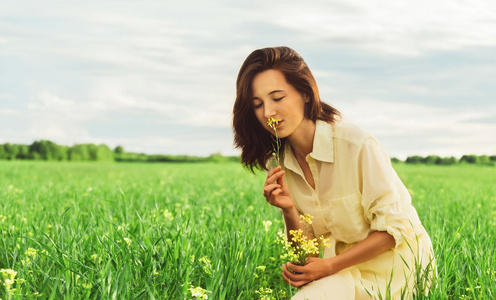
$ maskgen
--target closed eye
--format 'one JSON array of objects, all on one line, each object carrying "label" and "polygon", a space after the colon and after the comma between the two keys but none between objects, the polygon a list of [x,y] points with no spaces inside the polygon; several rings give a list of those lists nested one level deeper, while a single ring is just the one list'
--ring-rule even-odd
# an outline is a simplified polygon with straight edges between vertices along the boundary
[{"label": "closed eye", "polygon": [[263,104],[263,102],[262,102],[258,104],[254,104],[253,107],[256,109],[261,108]]},{"label": "closed eye", "polygon": [[273,101],[277,101],[276,102],[281,100],[285,97],[283,97],[279,98],[273,99]]}]

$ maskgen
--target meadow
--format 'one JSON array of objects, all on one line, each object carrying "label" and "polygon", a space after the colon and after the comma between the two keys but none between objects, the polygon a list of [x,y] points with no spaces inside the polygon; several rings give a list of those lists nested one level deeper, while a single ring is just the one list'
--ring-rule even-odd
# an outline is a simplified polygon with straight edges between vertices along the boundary
[{"label": "meadow", "polygon": [[[0,299],[208,299],[289,299],[294,291],[281,278],[281,245],[276,242],[277,232],[283,229],[280,213],[265,202],[261,194],[264,173],[253,175],[236,163],[89,163],[22,161],[0,161],[0,284]],[[394,167],[412,194],[414,205],[433,242],[438,271],[437,285],[428,299],[496,299],[496,257],[494,250],[496,239],[496,168],[465,165],[441,166],[411,165],[400,163]]]}]

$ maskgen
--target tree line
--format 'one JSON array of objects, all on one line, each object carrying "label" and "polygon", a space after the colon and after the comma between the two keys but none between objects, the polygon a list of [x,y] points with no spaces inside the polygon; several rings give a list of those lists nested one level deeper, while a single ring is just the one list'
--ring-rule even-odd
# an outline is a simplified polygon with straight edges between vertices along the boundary
[{"label": "tree line", "polygon": [[[8,143],[0,144],[0,159],[7,160],[36,160],[59,161],[113,161],[136,162],[203,162],[210,161],[215,162],[236,161],[240,161],[239,156],[222,156],[219,152],[206,157],[179,155],[147,154],[141,153],[125,152],[122,146],[118,146],[113,149],[104,144],[96,145],[91,143],[83,144],[76,144],[72,146],[59,145],[49,140],[34,141],[31,145],[12,144]],[[397,158],[390,159],[396,163],[402,162],[410,164],[444,165],[463,164],[496,165],[496,155],[475,155],[463,155],[460,159],[453,157],[442,157],[435,155],[430,155],[425,157],[419,156],[409,156],[404,162]]]},{"label": "tree line", "polygon": [[6,143],[0,145],[0,159],[7,160],[35,160],[58,161],[117,161],[140,162],[193,162],[210,161],[214,162],[233,161],[239,161],[239,157],[235,156],[223,156],[218,153],[205,157],[182,155],[169,155],[155,154],[151,155],[142,153],[125,152],[122,146],[118,146],[111,150],[107,145],[103,144],[98,145],[90,143],[82,144],[77,144],[70,146],[59,145],[49,140],[34,141],[31,145],[14,144]]},{"label": "tree line", "polygon": [[[479,155],[471,154],[469,155],[464,155],[459,159],[453,156],[447,157],[441,157],[437,155],[431,155],[423,157],[417,155],[413,156],[409,156],[404,162],[410,164],[416,164],[439,165],[445,165],[464,164],[485,165],[489,165],[496,166],[496,155],[490,155],[492,156],[484,155]],[[394,162],[402,162],[402,161],[394,157],[392,160]]]}]

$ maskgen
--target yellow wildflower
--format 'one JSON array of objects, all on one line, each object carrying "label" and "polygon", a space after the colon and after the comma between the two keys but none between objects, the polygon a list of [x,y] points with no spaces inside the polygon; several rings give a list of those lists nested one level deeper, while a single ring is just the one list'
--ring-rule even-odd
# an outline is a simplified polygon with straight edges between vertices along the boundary
[{"label": "yellow wildflower", "polygon": [[260,287],[259,289],[255,291],[255,293],[260,295],[260,300],[269,300],[274,299],[274,298],[272,294],[273,290],[269,288]]},{"label": "yellow wildflower", "polygon": [[32,248],[28,248],[25,253],[27,256],[31,256],[34,260],[35,256],[36,258],[37,250]]},{"label": "yellow wildflower", "polygon": [[124,238],[124,240],[127,244],[128,248],[131,244],[132,240],[128,238]]},{"label": "yellow wildflower", "polygon": [[267,123],[270,128],[274,130],[275,136],[275,140],[274,138],[275,145],[273,145],[273,157],[274,155],[275,159],[273,162],[273,166],[275,167],[279,165],[279,160],[280,156],[279,155],[281,144],[280,138],[279,138],[277,130],[277,127],[278,123],[282,120],[278,119],[274,119],[273,117],[270,117],[267,122]]},{"label": "yellow wildflower", "polygon": [[294,264],[305,265],[311,256],[319,254],[324,247],[330,247],[329,239],[325,239],[322,235],[320,238],[320,242],[315,238],[311,239],[307,237],[307,227],[311,222],[312,216],[307,214],[308,215],[300,215],[301,221],[305,226],[305,232],[301,229],[289,231],[289,236],[291,236],[291,241],[288,241],[288,237],[284,233],[280,232],[278,233],[279,237],[279,242],[283,244],[285,254],[281,257],[287,259]]},{"label": "yellow wildflower", "polygon": [[270,117],[267,122],[268,126],[274,130],[276,131],[277,129],[276,130],[278,123],[282,120],[278,119],[274,119],[273,117]]},{"label": "yellow wildflower", "polygon": [[174,219],[171,212],[170,213],[168,209],[166,209],[163,211],[163,215],[166,220],[170,221]]},{"label": "yellow wildflower", "polygon": [[200,287],[194,287],[196,288],[191,288],[187,289],[191,292],[192,297],[196,299],[208,299],[208,297],[207,293],[208,291]]},{"label": "yellow wildflower", "polygon": [[304,224],[308,224],[308,225],[312,224],[312,218],[314,217],[309,214],[304,214],[306,215],[300,215],[300,219],[301,219],[300,223]]},{"label": "yellow wildflower", "polygon": [[261,272],[264,272],[266,268],[266,266],[257,266],[256,268],[257,270],[261,270]]},{"label": "yellow wildflower", "polygon": [[17,274],[17,272],[11,269],[0,269],[0,273],[3,279],[3,284],[5,288],[9,293],[11,288],[11,287],[14,283],[14,279]]},{"label": "yellow wildflower", "polygon": [[269,231],[269,227],[273,224],[272,223],[269,219],[268,221],[262,221],[263,224],[265,228],[265,231],[267,232]]},{"label": "yellow wildflower", "polygon": [[82,284],[83,287],[87,289],[91,289],[92,288],[92,284],[88,283],[89,284]]},{"label": "yellow wildflower", "polygon": [[203,268],[206,274],[211,275],[212,275],[212,268],[211,261],[205,256],[199,259],[200,263],[203,265]]}]

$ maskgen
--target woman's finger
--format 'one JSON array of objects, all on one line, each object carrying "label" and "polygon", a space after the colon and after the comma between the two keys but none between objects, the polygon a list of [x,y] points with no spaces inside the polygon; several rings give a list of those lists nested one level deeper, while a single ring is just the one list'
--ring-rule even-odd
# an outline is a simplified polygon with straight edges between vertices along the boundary
[{"label": "woman's finger", "polygon": [[281,171],[281,167],[279,166],[273,169],[267,174],[267,178],[271,176],[275,173]]},{"label": "woman's finger", "polygon": [[290,262],[288,262],[286,266],[290,271],[297,273],[304,273],[306,270],[305,266],[302,266],[294,264]]},{"label": "woman's finger", "polygon": [[286,273],[283,272],[282,275],[285,281],[292,285],[294,287],[300,287],[306,284],[311,281],[305,280],[293,280],[289,278],[286,274]]},{"label": "woman's finger", "polygon": [[[285,176],[281,176],[277,181],[280,185],[284,186],[284,177]],[[283,172],[282,170],[283,174],[284,175],[284,171]]]},{"label": "woman's finger", "polygon": [[270,196],[273,191],[277,189],[279,189],[282,187],[279,184],[275,183],[273,184],[269,184],[271,185],[264,186],[263,191],[264,189],[264,196]]},{"label": "woman's finger", "polygon": [[276,188],[278,189],[273,190],[271,194],[271,195],[275,197],[281,194],[283,191],[281,188]]},{"label": "woman's finger", "polygon": [[271,175],[270,177],[268,176],[266,180],[266,184],[269,184],[278,182],[283,176],[285,172],[284,171],[280,171]]},{"label": "woman's finger", "polygon": [[[286,276],[286,277],[292,281],[297,282],[305,282],[305,283],[315,280],[308,273],[305,267],[303,266],[299,266],[289,263],[292,267],[292,269],[289,268],[288,265],[283,265],[283,269]],[[296,272],[295,269],[299,269]]]}]

